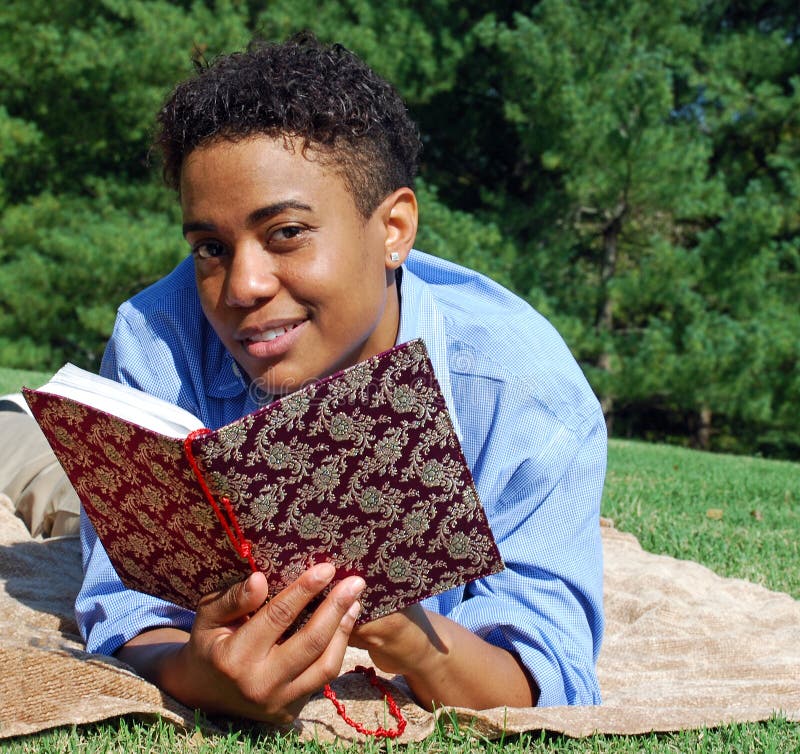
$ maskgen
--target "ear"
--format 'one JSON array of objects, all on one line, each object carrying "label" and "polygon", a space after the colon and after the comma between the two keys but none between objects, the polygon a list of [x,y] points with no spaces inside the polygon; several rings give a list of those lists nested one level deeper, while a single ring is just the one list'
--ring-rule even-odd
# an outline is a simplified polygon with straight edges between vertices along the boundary
[{"label": "ear", "polygon": [[395,270],[403,264],[413,246],[416,235],[418,223],[418,207],[416,197],[412,189],[405,187],[401,187],[384,199],[380,206],[385,232],[384,251],[386,270]]}]

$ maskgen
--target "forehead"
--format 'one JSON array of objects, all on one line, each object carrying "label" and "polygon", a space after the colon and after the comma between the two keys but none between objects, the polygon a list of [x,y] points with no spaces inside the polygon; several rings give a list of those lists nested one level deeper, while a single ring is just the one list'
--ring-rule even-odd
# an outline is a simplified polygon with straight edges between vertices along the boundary
[{"label": "forehead", "polygon": [[205,211],[224,199],[226,203],[238,199],[249,204],[256,199],[266,202],[280,201],[291,198],[320,202],[327,196],[337,195],[352,198],[351,192],[333,152],[306,147],[297,139],[259,135],[238,140],[218,139],[196,148],[186,156],[181,168],[180,181],[181,204],[184,210]]},{"label": "forehead", "polygon": [[217,177],[224,177],[248,179],[257,173],[260,177],[268,178],[273,174],[297,174],[301,176],[318,176],[322,173],[330,173],[333,160],[311,146],[304,146],[301,141],[287,137],[270,137],[263,134],[240,139],[218,138],[197,147],[186,155],[181,166],[181,187],[188,187],[205,180],[207,174],[212,173]]}]

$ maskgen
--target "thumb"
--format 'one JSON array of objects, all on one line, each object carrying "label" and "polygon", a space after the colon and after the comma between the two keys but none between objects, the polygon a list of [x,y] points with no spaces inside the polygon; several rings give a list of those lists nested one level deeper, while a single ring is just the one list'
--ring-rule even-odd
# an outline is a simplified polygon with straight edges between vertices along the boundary
[{"label": "thumb", "polygon": [[196,612],[195,625],[199,628],[218,628],[241,622],[263,605],[267,598],[269,591],[266,578],[262,572],[253,572],[247,578],[224,589],[206,595],[200,599]]}]

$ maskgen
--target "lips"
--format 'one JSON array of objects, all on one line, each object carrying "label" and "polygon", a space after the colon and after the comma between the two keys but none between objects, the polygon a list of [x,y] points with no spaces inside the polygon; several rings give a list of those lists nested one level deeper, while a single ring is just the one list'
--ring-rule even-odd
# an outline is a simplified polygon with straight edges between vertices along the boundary
[{"label": "lips", "polygon": [[234,339],[245,345],[249,343],[263,343],[273,341],[284,336],[307,322],[306,318],[288,319],[274,320],[262,326],[256,325],[251,325],[240,327],[238,331],[234,335]]},{"label": "lips", "polygon": [[[271,362],[285,358],[298,344],[309,323],[309,318],[293,319],[288,319],[278,320],[274,319],[261,325],[255,325],[241,328],[235,335],[234,339],[242,350],[238,357],[245,359],[243,363],[248,371],[260,372],[264,367],[264,363]],[[252,364],[247,360],[253,360]]]}]

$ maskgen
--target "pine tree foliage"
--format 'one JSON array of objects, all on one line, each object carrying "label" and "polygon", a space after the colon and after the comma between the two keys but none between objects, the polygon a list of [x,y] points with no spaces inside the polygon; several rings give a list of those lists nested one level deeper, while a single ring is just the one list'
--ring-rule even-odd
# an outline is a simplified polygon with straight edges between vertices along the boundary
[{"label": "pine tree foliage", "polygon": [[800,7],[794,2],[591,0],[389,2],[385,0],[180,0],[7,1],[0,9],[0,325],[0,364],[52,370],[68,359],[96,368],[120,301],[167,272],[185,254],[175,197],[161,187],[149,150],[154,114],[167,91],[192,70],[192,60],[243,47],[253,35],[276,40],[305,28],[357,51],[400,89],[421,126],[425,147],[421,175],[421,248],[476,267],[521,293],[555,322],[582,364],[606,411],[611,432],[726,449],[800,458],[800,125]]}]

